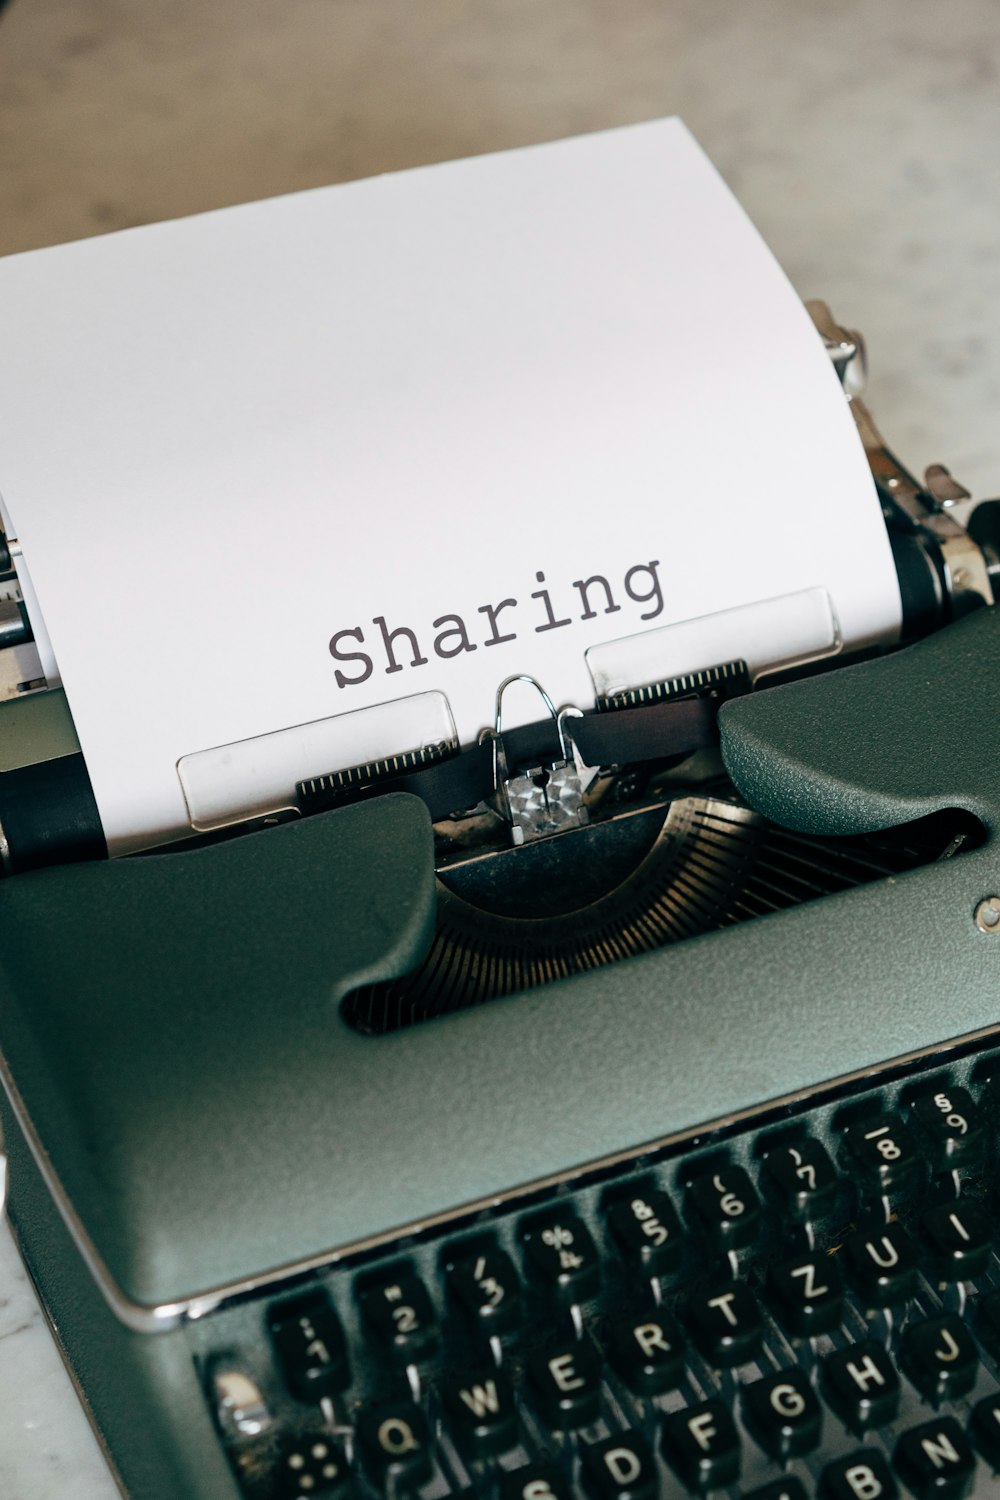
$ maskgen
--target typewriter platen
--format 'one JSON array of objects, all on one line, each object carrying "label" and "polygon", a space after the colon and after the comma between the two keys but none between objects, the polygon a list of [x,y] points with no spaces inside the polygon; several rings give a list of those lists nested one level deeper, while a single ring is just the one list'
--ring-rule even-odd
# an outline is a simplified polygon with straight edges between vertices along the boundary
[{"label": "typewriter platen", "polygon": [[813,314],[853,400],[896,554],[911,646],[754,692],[739,660],[711,663],[695,679],[649,685],[583,719],[551,711],[531,730],[496,734],[469,756],[372,765],[301,786],[303,818],[151,857],[51,865],[88,824],[85,792],[68,827],[46,830],[33,815],[28,780],[74,769],[52,694],[14,703],[25,763],[5,813],[7,866],[34,866],[3,882],[3,1060],[10,1219],[113,1470],[136,1499],[474,1494],[511,1500],[720,1492],[844,1500],[985,1493],[1000,1458],[1000,1264],[995,1237],[1000,968],[1000,716],[997,502],[953,518],[962,492],[941,469],[917,485],[887,452],[855,394],[860,345],[817,307]]}]

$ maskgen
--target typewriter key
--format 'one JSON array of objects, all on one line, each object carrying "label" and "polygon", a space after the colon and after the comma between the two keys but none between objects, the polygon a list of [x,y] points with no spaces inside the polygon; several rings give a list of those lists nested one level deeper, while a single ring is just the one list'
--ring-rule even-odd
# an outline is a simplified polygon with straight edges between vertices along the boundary
[{"label": "typewriter key", "polygon": [[646,1276],[657,1277],[670,1275],[678,1269],[683,1253],[684,1237],[680,1220],[667,1194],[656,1188],[631,1194],[610,1208],[608,1219],[613,1235],[628,1266]]},{"label": "typewriter key", "polygon": [[597,1420],[599,1409],[601,1365],[598,1355],[586,1340],[575,1340],[544,1351],[538,1351],[528,1359],[527,1369],[537,1408],[544,1421],[554,1431],[565,1432],[587,1427]]},{"label": "typewriter key", "polygon": [[822,1471],[818,1490],[819,1500],[895,1500],[899,1493],[897,1485],[881,1452],[873,1448],[866,1447],[855,1451],[827,1465]]},{"label": "typewriter key", "polygon": [[806,1337],[833,1330],[840,1320],[843,1303],[843,1288],[841,1274],[835,1261],[829,1256],[813,1255],[790,1258],[772,1267],[768,1279],[769,1295],[775,1316],[787,1334],[792,1337]]},{"label": "typewriter key", "polygon": [[519,1325],[521,1299],[519,1282],[513,1263],[505,1251],[494,1248],[457,1259],[447,1267],[446,1275],[448,1287],[454,1301],[473,1330],[488,1339],[509,1332]]},{"label": "typewriter key", "polygon": [[517,1440],[517,1411],[512,1390],[506,1376],[495,1368],[478,1372],[467,1379],[445,1383],[442,1394],[452,1432],[463,1456],[474,1461],[492,1458],[508,1450]]},{"label": "typewriter key", "polygon": [[822,1428],[822,1411],[808,1378],[800,1368],[792,1367],[748,1384],[742,1392],[743,1411],[748,1428],[757,1442],[770,1457],[783,1460],[809,1453],[819,1445]]},{"label": "typewriter key", "polygon": [[824,1395],[833,1409],[849,1429],[860,1435],[871,1428],[878,1428],[894,1420],[899,1408],[901,1393],[899,1376],[883,1346],[872,1340],[831,1353],[823,1362],[821,1373]]},{"label": "typewriter key", "polygon": [[868,1233],[862,1231],[849,1238],[845,1246],[848,1268],[868,1306],[874,1308],[893,1306],[908,1299],[915,1289],[918,1268],[916,1254],[910,1237],[898,1223],[890,1223],[883,1229]]},{"label": "typewriter key", "polygon": [[293,1301],[276,1304],[269,1311],[270,1331],[276,1354],[287,1384],[292,1393],[302,1401],[313,1402],[339,1394],[350,1384],[350,1369],[347,1348],[339,1318],[326,1293],[319,1291]]},{"label": "typewriter key", "polygon": [[742,1248],[752,1243],[757,1233],[760,1214],[759,1199],[748,1174],[739,1166],[725,1165],[716,1170],[708,1170],[693,1178],[687,1187],[687,1203],[692,1219],[707,1235],[713,1247],[723,1252]]},{"label": "typewriter key", "polygon": [[663,1453],[669,1465],[688,1488],[703,1492],[729,1486],[738,1479],[741,1457],[739,1435],[730,1412],[722,1400],[712,1399],[679,1411],[665,1418],[663,1426]]},{"label": "typewriter key", "polygon": [[715,1367],[726,1368],[742,1364],[756,1355],[762,1342],[764,1327],[761,1312],[748,1287],[741,1281],[721,1283],[691,1297],[687,1309],[687,1317],[693,1340],[706,1360]]},{"label": "typewriter key", "polygon": [[940,1280],[951,1282],[965,1280],[979,1275],[986,1267],[991,1253],[993,1236],[991,1223],[983,1212],[973,1204],[959,1201],[933,1207],[921,1217],[921,1229],[931,1251],[934,1272]]},{"label": "typewriter key", "polygon": [[936,1402],[942,1399],[954,1400],[972,1390],[979,1368],[979,1359],[976,1347],[964,1323],[955,1316],[941,1316],[922,1320],[907,1327],[902,1338],[900,1358],[904,1371],[925,1398]]},{"label": "typewriter key", "polygon": [[894,1466],[907,1487],[918,1500],[962,1500],[971,1489],[975,1471],[975,1456],[959,1424],[951,1417],[944,1417],[937,1421],[926,1423],[903,1434],[896,1446],[893,1457]]},{"label": "typewriter key", "polygon": [[363,1411],[358,1422],[358,1439],[370,1473],[378,1485],[385,1485],[390,1478],[398,1488],[412,1488],[425,1483],[432,1474],[431,1439],[426,1417],[421,1407],[412,1402],[401,1400]]},{"label": "typewriter key", "polygon": [[409,1272],[401,1272],[374,1286],[367,1287],[360,1293],[360,1303],[365,1320],[383,1343],[387,1345],[399,1362],[405,1364],[415,1363],[433,1351],[437,1343],[437,1332],[433,1307],[424,1283]]},{"label": "typewriter key", "polygon": [[659,1309],[645,1314],[636,1314],[614,1321],[610,1333],[610,1349],[612,1364],[631,1391],[638,1395],[652,1396],[676,1387],[683,1375],[684,1341],[675,1319],[665,1310]]},{"label": "typewriter key", "polygon": [[659,1479],[654,1458],[648,1444],[640,1433],[627,1431],[595,1443],[584,1443],[582,1447],[582,1470],[585,1487],[594,1500],[654,1500],[659,1491]]}]

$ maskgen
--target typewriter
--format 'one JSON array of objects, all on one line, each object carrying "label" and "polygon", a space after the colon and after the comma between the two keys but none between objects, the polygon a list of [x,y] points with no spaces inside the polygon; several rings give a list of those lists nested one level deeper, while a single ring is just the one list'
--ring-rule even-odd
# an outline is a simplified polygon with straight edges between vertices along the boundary
[{"label": "typewriter", "polygon": [[62,694],[33,688],[33,644],[8,556],[3,720],[0,1047],[9,1219],[79,1393],[123,1493],[137,1500],[458,1500],[636,1500],[711,1493],[765,1500],[927,1500],[989,1493],[1000,1462],[1000,1185],[995,1166],[1000,1116],[1000,672],[1000,501],[975,505],[942,467],[917,482],[887,450],[860,398],[862,343],[815,303],[812,317],[845,387],[878,489],[905,607],[900,647],[755,681],[741,657],[607,696],[586,714],[557,711],[539,682],[537,721],[508,729],[501,683],[493,731],[467,750],[436,744],[301,781],[294,807],[251,828],[201,834],[168,851],[109,861]]}]

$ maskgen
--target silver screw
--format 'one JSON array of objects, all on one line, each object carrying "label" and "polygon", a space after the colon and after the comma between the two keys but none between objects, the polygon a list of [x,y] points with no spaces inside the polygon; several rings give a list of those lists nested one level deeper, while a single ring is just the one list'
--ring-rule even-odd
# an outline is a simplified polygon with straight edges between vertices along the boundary
[{"label": "silver screw", "polygon": [[981,933],[994,934],[1000,933],[1000,897],[992,896],[986,898],[979,903],[974,912],[974,920]]}]

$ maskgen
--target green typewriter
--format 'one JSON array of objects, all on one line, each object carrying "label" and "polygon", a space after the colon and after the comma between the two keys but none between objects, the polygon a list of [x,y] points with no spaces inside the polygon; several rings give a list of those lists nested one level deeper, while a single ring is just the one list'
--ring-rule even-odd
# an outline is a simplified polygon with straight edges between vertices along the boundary
[{"label": "green typewriter", "polygon": [[[5,555],[3,761],[0,783],[0,1063],[8,1217],[66,1362],[122,1493],[136,1500],[631,1500],[715,1494],[757,1500],[954,1500],[992,1493],[1000,1460],[1000,670],[1000,501],[975,505],[943,468],[916,481],[888,451],[858,397],[861,342],[815,304],[812,319],[843,384],[876,485],[904,606],[900,642],[758,676],[741,652],[606,693],[581,712],[556,707],[542,679],[499,684],[494,727],[473,745],[434,740],[299,779],[289,806],[191,835],[170,847],[108,860],[97,805],[62,692],[43,689],[13,548]],[[510,725],[511,692],[534,694],[537,713]]]}]

